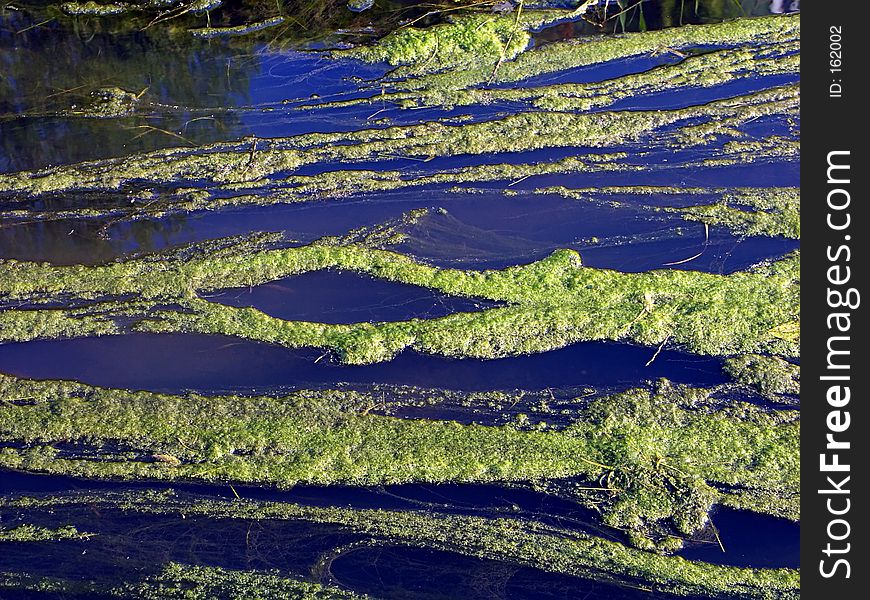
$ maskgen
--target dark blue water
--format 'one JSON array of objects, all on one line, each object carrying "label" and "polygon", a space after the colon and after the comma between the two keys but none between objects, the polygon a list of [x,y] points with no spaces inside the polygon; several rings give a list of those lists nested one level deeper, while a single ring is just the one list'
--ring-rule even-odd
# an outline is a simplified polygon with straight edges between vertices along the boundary
[{"label": "dark blue water", "polygon": [[500,306],[496,302],[449,296],[418,286],[380,280],[351,272],[324,271],[305,274],[247,288],[234,288],[204,295],[208,300],[233,307],[252,307],[279,319],[331,323],[377,322],[441,317],[458,312],[473,312]]},{"label": "dark blue water", "polygon": [[[132,252],[150,252],[186,243],[259,231],[283,231],[288,239],[305,244],[324,236],[341,235],[356,227],[378,225],[418,208],[443,208],[447,215],[434,212],[415,225],[401,227],[409,239],[395,248],[438,266],[479,269],[498,268],[539,260],[559,248],[572,248],[580,252],[585,265],[634,272],[656,269],[703,252],[697,259],[672,268],[728,273],[745,268],[766,258],[780,256],[797,248],[797,241],[780,238],[742,238],[723,228],[711,228],[707,235],[702,224],[684,221],[678,214],[651,211],[647,206],[675,206],[714,201],[714,197],[633,196],[626,194],[602,195],[599,201],[573,200],[554,194],[524,194],[507,199],[494,183],[487,183],[484,194],[449,193],[440,188],[373,194],[348,199],[212,211],[114,224],[91,220],[36,221],[12,222],[0,234],[0,255],[21,260],[49,261],[57,264],[102,263]],[[536,186],[567,185],[578,187],[620,184],[626,179],[610,176],[603,182],[604,177],[541,176],[519,183],[513,188],[528,192]],[[757,181],[789,181],[775,166],[756,165]],[[722,185],[731,169],[719,169],[725,173],[699,181],[686,175],[683,186]],[[669,178],[648,178],[649,185],[669,185],[682,182],[675,171]],[[606,203],[613,199],[623,204],[616,208]]]},{"label": "dark blue water", "polygon": [[17,376],[41,379],[72,379],[95,385],[172,392],[184,391],[256,390],[281,386],[300,387],[338,382],[361,383],[385,383],[460,390],[529,389],[581,385],[626,385],[666,377],[676,382],[709,385],[725,382],[720,359],[692,355],[666,350],[662,351],[650,366],[646,366],[656,349],[604,342],[581,343],[547,353],[491,360],[457,359],[426,355],[407,350],[389,362],[360,366],[340,365],[316,349],[294,350],[222,336],[163,334],[136,334],[132,335],[21,343],[0,345],[0,362],[3,372]]},{"label": "dark blue water", "polygon": [[[210,498],[231,501],[235,498],[268,502],[282,502],[319,507],[339,506],[363,510],[375,509],[423,511],[498,518],[533,519],[564,530],[596,535],[615,541],[626,542],[621,531],[600,525],[595,512],[568,499],[520,487],[477,484],[410,484],[369,487],[332,486],[328,487],[300,485],[288,490],[243,485],[186,483],[112,482],[84,481],[70,477],[28,474],[0,470],[0,494],[11,496],[78,493],[120,492],[142,490],[172,490],[191,500]],[[797,567],[799,563],[799,525],[794,522],[740,510],[720,508],[712,518],[722,546],[709,529],[690,540],[678,554],[684,558],[717,564],[758,568]]]}]

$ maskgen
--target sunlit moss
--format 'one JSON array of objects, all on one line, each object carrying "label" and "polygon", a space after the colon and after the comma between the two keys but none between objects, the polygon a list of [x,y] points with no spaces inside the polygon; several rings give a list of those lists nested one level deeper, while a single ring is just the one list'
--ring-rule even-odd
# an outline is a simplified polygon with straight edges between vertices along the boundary
[{"label": "sunlit moss", "polygon": [[87,534],[82,534],[74,526],[67,526],[56,528],[49,528],[37,526],[30,524],[22,524],[14,527],[0,528],[0,543],[5,542],[32,542],[55,541],[74,539],[81,539],[89,536]]},{"label": "sunlit moss", "polygon": [[129,3],[100,3],[93,1],[86,2],[66,2],[61,4],[60,8],[65,14],[75,16],[85,15],[88,16],[105,16],[121,14],[131,10],[137,9]]},{"label": "sunlit moss", "polygon": [[800,394],[800,366],[788,362],[778,357],[755,355],[744,355],[726,359],[724,367],[726,372],[739,382],[752,387],[762,394],[769,396],[775,396],[781,394]]},{"label": "sunlit moss", "polygon": [[582,111],[609,106],[625,99],[639,98],[653,94],[717,86],[739,80],[785,74],[798,75],[801,56],[788,50],[797,50],[797,42],[784,42],[762,46],[743,46],[691,55],[676,64],[666,64],[643,72],[624,75],[611,79],[586,83],[562,83],[538,86],[486,87],[427,88],[403,90],[403,82],[384,87],[383,93],[370,97],[307,105],[302,110],[319,110],[370,103],[391,102],[403,107],[426,105],[451,107],[460,106],[485,105],[502,102],[516,102],[541,109]]},{"label": "sunlit moss", "polygon": [[[0,440],[16,444],[0,450],[0,465],[9,468],[100,478],[185,479],[266,483],[285,487],[299,483],[373,485],[412,482],[542,482],[573,477],[606,481],[593,489],[562,487],[562,491],[600,509],[607,523],[633,533],[637,544],[665,540],[671,530],[688,535],[705,526],[708,511],[722,496],[719,487],[746,491],[743,507],[797,519],[799,470],[797,414],[789,411],[769,412],[744,403],[714,401],[709,391],[660,382],[654,390],[638,389],[593,400],[562,430],[539,430],[533,427],[464,425],[450,421],[403,419],[370,413],[375,398],[353,391],[302,391],[278,398],[261,397],[175,396],[98,388],[70,382],[34,382],[1,377],[3,405],[0,409]],[[762,505],[754,501],[762,494],[768,498]]]},{"label": "sunlit moss", "polygon": [[800,195],[798,190],[774,188],[768,190],[762,189],[729,193],[724,195],[718,203],[670,209],[680,214],[687,220],[697,221],[716,226],[725,226],[739,234],[751,236],[782,236],[795,239],[800,239]]},{"label": "sunlit moss", "polygon": [[[0,319],[9,323],[1,339],[20,341],[30,323],[42,324],[28,338],[73,337],[81,325],[86,335],[115,332],[123,322],[128,330],[151,332],[190,332],[224,334],[291,347],[317,347],[335,350],[343,361],[357,365],[388,360],[407,347],[444,356],[491,358],[552,350],[578,341],[618,340],[647,345],[669,344],[698,354],[726,355],[757,352],[796,355],[799,344],[776,333],[778,328],[799,319],[799,259],[796,255],[727,276],[674,270],[628,273],[584,267],[574,250],[559,250],[539,262],[498,270],[479,271],[436,268],[397,253],[356,244],[332,244],[327,240],[292,248],[262,250],[256,236],[243,241],[229,240],[192,248],[176,256],[161,254],[96,266],[60,266],[4,260],[0,292],[10,299],[22,299],[37,303],[52,299],[133,296],[128,302],[102,303],[73,311],[58,309],[0,311]],[[293,275],[327,269],[345,269],[387,280],[421,286],[447,294],[506,302],[506,306],[430,319],[380,323],[328,324],[277,319],[252,308],[236,308],[208,301],[199,294],[222,288],[250,286]]]},{"label": "sunlit moss", "polygon": [[411,27],[402,27],[379,40],[376,44],[338,52],[338,56],[347,56],[371,62],[386,62],[394,66],[407,65],[411,73],[427,73],[474,67],[484,64],[494,65],[499,60],[512,59],[531,44],[530,29],[563,16],[559,11],[535,11],[522,13],[499,15],[489,12],[469,13],[450,18],[449,22],[423,28]]},{"label": "sunlit moss", "polygon": [[640,33],[626,34],[591,40],[573,40],[545,45],[520,54],[513,60],[503,62],[494,75],[492,67],[487,66],[444,73],[437,73],[393,83],[397,90],[425,90],[429,93],[443,92],[449,94],[451,90],[460,90],[487,82],[512,83],[540,75],[671,50],[680,50],[701,46],[719,46],[757,43],[790,42],[798,39],[800,30],[799,16],[773,16],[764,18],[741,19],[706,25],[690,25]]},{"label": "sunlit moss", "polygon": [[[683,146],[709,144],[713,134],[763,116],[774,114],[798,114],[799,91],[797,86],[786,86],[702,105],[663,111],[615,111],[583,114],[545,111],[513,114],[496,120],[457,125],[434,122],[342,133],[313,133],[294,137],[215,144],[203,149],[172,148],[134,156],[42,169],[37,171],[0,175],[0,191],[34,194],[79,190],[116,190],[133,181],[143,180],[154,184],[208,182],[219,184],[253,183],[258,188],[269,178],[284,172],[291,172],[304,165],[328,161],[347,162],[381,160],[398,156],[424,158],[530,151],[544,148],[603,147],[634,141],[673,125],[692,121],[681,130],[679,143]],[[698,119],[711,127],[702,131]]]}]

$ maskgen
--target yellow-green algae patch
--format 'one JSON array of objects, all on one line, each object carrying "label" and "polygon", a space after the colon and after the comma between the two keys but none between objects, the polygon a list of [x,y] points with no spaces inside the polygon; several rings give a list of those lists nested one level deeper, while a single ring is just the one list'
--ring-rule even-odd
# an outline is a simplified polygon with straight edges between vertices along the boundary
[{"label": "yellow-green algae patch", "polygon": [[800,366],[791,363],[777,357],[758,355],[743,355],[726,359],[724,366],[726,372],[733,377],[735,381],[753,387],[761,394],[774,397],[783,394],[795,395],[800,393]]},{"label": "yellow-green algae patch", "polygon": [[623,99],[641,97],[663,92],[713,87],[740,80],[777,75],[798,75],[800,66],[797,41],[759,46],[743,46],[711,51],[689,56],[675,64],[668,64],[638,73],[632,73],[607,80],[584,83],[565,83],[526,87],[519,85],[512,87],[471,87],[467,88],[402,90],[402,82],[397,84],[398,89],[388,91],[386,86],[382,93],[371,97],[306,105],[300,109],[308,110],[390,102],[405,108],[424,105],[448,107],[482,105],[505,102],[516,102],[542,109],[583,111],[609,106]]},{"label": "yellow-green algae patch", "polygon": [[82,534],[73,526],[65,526],[57,528],[49,528],[27,524],[23,524],[13,527],[0,527],[0,543],[7,542],[16,542],[14,543],[26,542],[60,541],[74,539],[82,539],[90,536],[87,534]]},{"label": "yellow-green algae patch", "polygon": [[466,69],[488,64],[490,68],[499,61],[511,59],[528,48],[531,42],[530,30],[566,17],[571,13],[559,11],[525,11],[521,9],[514,14],[500,15],[489,12],[468,13],[448,18],[448,22],[422,28],[409,26],[400,28],[379,40],[376,44],[334,52],[336,56],[357,58],[369,62],[386,62],[395,66],[406,66],[402,73],[406,75],[410,73],[417,74]]},{"label": "yellow-green algae patch", "polygon": [[800,38],[800,16],[790,15],[736,20],[706,25],[690,25],[646,32],[604,37],[592,40],[573,40],[549,44],[521,53],[513,60],[503,61],[494,73],[491,65],[444,73],[435,73],[391,83],[398,90],[425,90],[430,93],[441,92],[449,94],[451,90],[459,90],[486,83],[515,83],[536,76],[671,50],[681,50],[702,46],[732,46],[750,44],[790,43]]},{"label": "yellow-green algae patch", "polygon": [[222,143],[196,149],[172,148],[144,154],[17,173],[0,175],[0,191],[33,194],[80,190],[114,190],[132,182],[146,182],[153,185],[196,181],[216,184],[269,183],[265,179],[309,164],[331,162],[376,161],[398,157],[427,158],[519,152],[548,148],[603,147],[636,141],[679,123],[689,123],[679,131],[679,144],[683,147],[708,144],[720,135],[733,136],[735,127],[754,119],[771,115],[797,115],[799,108],[799,87],[785,86],[696,106],[660,111],[608,111],[593,113],[546,111],[517,113],[495,120],[456,125],[435,122],[341,133],[316,133],[266,140],[249,139],[234,143]]},{"label": "yellow-green algae patch", "polygon": [[0,467],[94,478],[230,481],[290,486],[300,483],[369,485],[422,482],[538,482],[575,477],[607,483],[574,496],[602,511],[606,523],[629,531],[636,545],[674,547],[669,531],[690,534],[704,527],[710,507],[720,502],[796,520],[799,513],[799,415],[793,411],[767,411],[745,403],[714,400],[711,391],[659,382],[653,390],[637,389],[595,399],[563,430],[520,429],[515,425],[489,426],[434,420],[398,418],[371,413],[372,396],[347,390],[300,391],[281,397],[170,395],[99,388],[67,381],[36,382],[0,376],[0,445]]},{"label": "yellow-green algae patch", "polygon": [[[783,327],[794,329],[799,320],[799,257],[796,253],[728,276],[676,270],[629,273],[584,267],[577,251],[559,250],[537,262],[498,270],[476,271],[433,267],[400,253],[326,239],[298,248],[262,249],[271,238],[219,240],[170,254],[158,254],[96,266],[61,266],[5,260],[0,278],[0,298],[38,303],[51,300],[131,297],[125,302],[96,302],[93,306],[74,309],[11,309],[0,312],[3,329],[0,340],[17,341],[115,332],[124,321],[135,331],[224,334],[291,347],[332,348],[345,363],[363,364],[389,360],[405,348],[454,357],[492,358],[553,350],[578,341],[618,340],[653,346],[668,344],[695,353],[713,355],[765,353],[793,356],[799,351],[796,335],[782,336]],[[377,323],[331,324],[277,319],[252,308],[236,308],[208,301],[202,294],[216,289],[256,285],[294,275],[327,269],[350,270],[382,279],[425,287],[446,294],[506,302],[506,306],[437,318]]]},{"label": "yellow-green algae patch", "polygon": [[538,568],[550,572],[600,579],[679,595],[774,600],[796,600],[799,596],[799,573],[796,569],[746,568],[715,565],[641,550],[585,533],[526,519],[488,518],[431,512],[371,510],[311,507],[285,503],[260,502],[248,500],[226,501],[182,497],[171,493],[118,494],[109,492],[98,496],[85,494],[0,500],[0,506],[7,509],[46,510],[58,511],[81,506],[153,514],[198,515],[222,519],[287,520],[336,525],[348,531],[364,534],[373,543],[429,548]]},{"label": "yellow-green algae patch", "polygon": [[681,214],[686,220],[697,221],[716,226],[724,226],[742,235],[755,236],[780,236],[796,239],[800,239],[800,191],[793,188],[761,189],[745,190],[724,194],[718,203],[687,207],[667,209]]},{"label": "yellow-green algae patch", "polygon": [[755,236],[782,237],[800,239],[800,194],[798,188],[686,188],[641,186],[608,187],[572,189],[563,187],[537,188],[533,193],[546,194],[556,194],[568,198],[580,200],[595,200],[603,197],[613,204],[619,206],[619,197],[647,196],[710,195],[718,197],[716,202],[687,206],[658,208],[650,206],[646,208],[679,214],[686,220],[704,223],[708,225],[726,227],[738,235]]},{"label": "yellow-green algae patch", "polygon": [[69,594],[78,597],[86,595],[143,600],[253,600],[363,600],[372,598],[333,586],[325,585],[287,576],[277,571],[271,572],[251,570],[247,571],[230,570],[217,567],[189,565],[171,562],[163,566],[157,574],[138,580],[116,583],[109,581],[90,581],[86,579],[66,579],[51,577],[38,577],[20,573],[0,573],[0,589],[25,590],[39,592]]}]

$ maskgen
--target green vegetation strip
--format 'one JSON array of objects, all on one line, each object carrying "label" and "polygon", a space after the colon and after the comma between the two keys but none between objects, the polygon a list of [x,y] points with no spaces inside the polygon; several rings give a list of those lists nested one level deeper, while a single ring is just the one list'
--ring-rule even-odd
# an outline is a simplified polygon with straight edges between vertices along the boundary
[{"label": "green vegetation strip", "polygon": [[754,46],[745,46],[710,51],[686,56],[678,63],[668,64],[638,73],[632,73],[611,79],[586,83],[563,83],[526,87],[520,82],[511,87],[457,87],[403,90],[404,82],[386,85],[380,94],[365,98],[303,105],[302,110],[311,110],[390,102],[405,108],[417,106],[437,106],[448,108],[510,102],[515,102],[540,109],[564,111],[583,111],[610,106],[621,100],[644,97],[652,94],[713,87],[745,79],[781,75],[798,75],[800,64],[797,40]]},{"label": "green vegetation strip", "polygon": [[288,520],[337,525],[347,530],[366,535],[374,543],[423,547],[533,567],[556,573],[601,579],[683,595],[774,600],[799,598],[799,572],[791,569],[740,568],[716,565],[648,552],[574,530],[563,529],[535,521],[505,518],[486,518],[427,512],[368,510],[314,507],[244,500],[224,501],[180,497],[170,493],[139,492],[132,494],[73,495],[0,500],[0,508],[58,511],[79,506],[156,514],[195,515],[225,519],[266,520]]},{"label": "green vegetation strip", "polygon": [[[404,157],[423,159],[464,155],[480,155],[537,150],[545,148],[604,147],[636,141],[670,126],[683,123],[671,145],[687,146],[708,144],[719,136],[734,136],[735,128],[752,120],[771,115],[796,116],[799,110],[799,87],[786,86],[697,106],[661,111],[617,111],[581,114],[569,112],[523,112],[495,120],[458,125],[435,122],[340,133],[312,133],[294,137],[265,140],[250,139],[235,143],[222,143],[196,149],[171,148],[138,155],[43,169],[36,171],[0,175],[0,191],[33,194],[82,190],[114,190],[133,182],[146,182],[150,185],[205,183],[218,184],[251,184],[255,187],[272,183],[268,178],[315,163],[332,162],[378,161]],[[662,134],[671,139],[675,134],[669,130]]]},{"label": "green vegetation strip", "polygon": [[[799,15],[790,15],[736,20],[706,25],[691,25],[617,36],[604,36],[595,40],[573,40],[549,44],[519,53],[514,60],[504,60],[494,69],[492,56],[485,55],[481,66],[439,73],[436,63],[426,63],[420,57],[427,56],[424,49],[403,50],[406,55],[416,56],[416,71],[424,75],[389,83],[399,91],[424,90],[429,93],[447,93],[489,83],[517,83],[529,78],[629,58],[707,46],[734,46],[750,44],[788,44],[800,38],[800,24]],[[347,51],[345,55],[381,60],[389,54],[393,39],[385,38],[377,49],[363,48]],[[434,36],[420,41],[420,46],[433,44],[433,38],[441,34],[430,31]]]},{"label": "green vegetation strip", "polygon": [[354,593],[337,587],[308,582],[286,576],[278,572],[248,571],[239,571],[213,567],[168,563],[159,573],[137,582],[115,583],[82,579],[65,579],[49,577],[36,577],[18,573],[0,573],[0,589],[10,589],[70,595],[89,598],[94,596],[146,600],[362,600],[372,597]]},{"label": "green vegetation strip", "polygon": [[606,523],[629,531],[636,545],[672,547],[681,543],[667,533],[691,534],[704,526],[710,507],[719,502],[794,519],[798,516],[798,413],[791,411],[767,411],[741,402],[716,402],[709,391],[661,382],[652,390],[636,389],[590,401],[569,426],[556,431],[537,427],[464,425],[451,421],[403,419],[372,413],[374,394],[335,390],[294,392],[284,397],[178,396],[98,388],[72,382],[36,382],[0,376],[0,467],[95,478],[229,481],[290,486],[300,483],[370,485],[415,482],[530,482],[575,477],[604,482],[574,496],[602,510]]},{"label": "green vegetation strip", "polygon": [[679,214],[686,220],[700,222],[712,226],[726,227],[738,235],[775,237],[780,236],[793,239],[800,239],[800,194],[798,188],[725,188],[715,189],[637,186],[639,187],[614,187],[571,189],[563,187],[538,188],[533,192],[540,194],[557,194],[567,198],[590,201],[603,199],[615,206],[620,205],[619,197],[653,196],[666,197],[678,195],[692,196],[699,195],[716,196],[717,202],[678,207],[644,207],[656,210]]},{"label": "green vegetation strip", "polygon": [[[581,341],[617,340],[652,346],[670,345],[694,353],[712,355],[762,353],[795,356],[799,349],[799,256],[795,254],[729,276],[674,270],[628,273],[584,267],[576,251],[562,249],[535,263],[498,270],[478,271],[432,267],[398,253],[328,238],[309,245],[282,249],[263,249],[277,238],[251,236],[246,239],[219,240],[170,253],[152,255],[96,266],[58,266],[9,260],[1,261],[0,298],[34,303],[35,308],[0,310],[1,341],[17,341],[110,334],[122,331],[220,333],[290,347],[314,347],[334,350],[342,361],[357,365],[389,360],[406,348],[443,356],[489,358],[543,352]],[[208,301],[207,292],[224,288],[247,287],[298,274],[328,269],[349,270],[386,280],[421,286],[446,294],[506,302],[506,306],[436,318],[382,323],[331,324],[277,319],[253,308],[236,308]],[[131,296],[127,301],[103,302],[77,309],[39,309],[39,302],[79,299],[99,300]]]},{"label": "green vegetation strip", "polygon": [[800,393],[800,366],[786,361],[778,357],[758,355],[745,355],[726,359],[725,364],[725,371],[738,382],[751,387],[763,395],[774,398],[784,394],[789,395],[796,395]]},{"label": "green vegetation strip", "polygon": [[31,542],[58,541],[74,539],[82,539],[90,536],[88,534],[81,534],[74,526],[67,526],[56,528],[48,528],[26,524],[22,524],[11,528],[0,528],[0,543],[5,542]]}]

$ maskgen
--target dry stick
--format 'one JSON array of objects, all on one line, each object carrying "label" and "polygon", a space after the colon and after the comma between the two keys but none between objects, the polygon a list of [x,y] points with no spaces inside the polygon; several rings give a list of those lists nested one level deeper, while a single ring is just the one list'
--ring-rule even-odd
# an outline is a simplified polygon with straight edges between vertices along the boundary
[{"label": "dry stick", "polygon": [[705,229],[705,240],[701,251],[694,255],[688,258],[679,261],[664,263],[663,266],[671,266],[683,264],[699,258],[705,251],[709,242],[709,225],[706,223],[704,223]]},{"label": "dry stick", "polygon": [[727,553],[722,542],[719,534],[718,529],[713,522],[712,519],[708,517],[715,536],[719,546],[722,552]]},{"label": "dry stick", "polygon": [[661,352],[664,346],[671,336],[669,334],[662,342],[652,357],[644,366],[649,367]]},{"label": "dry stick", "polygon": [[510,45],[519,26],[519,22],[523,7],[524,0],[521,0],[517,8],[515,23],[510,35],[507,41],[504,45],[499,59],[495,65],[488,82],[490,84],[494,81],[497,71],[503,62]]}]

